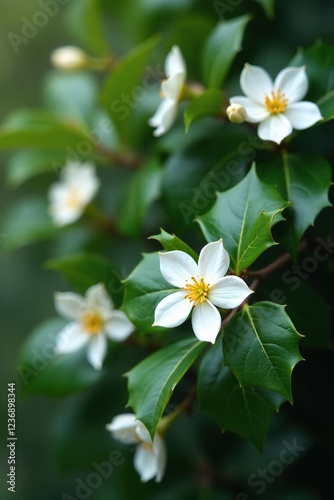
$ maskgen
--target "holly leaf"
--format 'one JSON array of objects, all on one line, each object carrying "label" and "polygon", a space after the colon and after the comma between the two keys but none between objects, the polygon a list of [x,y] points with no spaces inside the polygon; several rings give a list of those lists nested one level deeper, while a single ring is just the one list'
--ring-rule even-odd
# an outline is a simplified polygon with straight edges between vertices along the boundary
[{"label": "holly leaf", "polygon": [[326,94],[316,102],[319,107],[321,112],[322,117],[325,120],[320,123],[323,123],[330,120],[334,118],[334,89]]},{"label": "holly leaf", "polygon": [[223,343],[225,362],[231,369],[241,385],[265,389],[279,393],[292,403],[291,382],[291,376],[294,366],[303,359],[298,350],[298,343],[301,336],[297,331],[285,311],[284,306],[264,301],[251,306],[247,305],[228,322],[223,335]]},{"label": "holly leaf", "polygon": [[198,260],[198,256],[194,250],[193,250],[185,243],[179,238],[173,234],[173,236],[164,230],[162,228],[159,235],[155,235],[150,237],[150,239],[154,239],[160,242],[163,247],[166,251],[180,250],[188,254],[197,262]]},{"label": "holly leaf", "polygon": [[184,111],[184,118],[185,128],[186,132],[188,132],[190,125],[194,122],[204,117],[222,113],[223,95],[221,91],[216,89],[208,89],[201,94],[192,101],[187,106]]},{"label": "holly leaf", "polygon": [[224,245],[230,256],[232,272],[239,274],[252,263],[268,248],[275,244],[271,234],[271,228],[279,219],[279,215],[288,204],[273,187],[265,184],[257,177],[254,164],[247,176],[238,184],[224,193],[218,193],[216,201],[212,209],[197,219],[208,242],[217,240],[223,237]]},{"label": "holly leaf", "polygon": [[126,374],[128,378],[128,384],[129,398],[128,405],[134,409],[137,418],[142,421],[149,431],[153,439],[155,432],[158,423],[162,416],[166,406],[176,385],[196,359],[206,345],[198,340],[193,338],[181,340],[158,351],[146,358]]},{"label": "holly leaf", "polygon": [[263,451],[265,437],[273,414],[278,411],[281,404],[285,398],[273,392],[240,384],[229,368],[224,366],[222,346],[220,342],[216,342],[205,354],[200,364],[198,376],[198,393],[200,410],[206,412],[216,420],[222,431],[231,431],[253,443],[259,452]]},{"label": "holly leaf", "polygon": [[204,46],[202,61],[202,72],[205,85],[210,88],[219,88],[223,83],[227,75],[231,65],[236,55],[241,49],[241,44],[245,28],[251,19],[251,15],[245,15],[229,20],[221,21],[209,36]]},{"label": "holly leaf", "polygon": [[294,155],[290,154],[271,162],[265,162],[257,167],[260,178],[266,182],[269,182],[276,187],[282,196],[290,201],[290,206],[285,212],[286,222],[278,228],[277,235],[279,239],[290,253],[296,260],[298,244],[306,229],[313,224],[316,217],[322,209],[330,205],[328,198],[328,193],[331,183],[331,168],[328,162],[324,159],[315,155]]}]

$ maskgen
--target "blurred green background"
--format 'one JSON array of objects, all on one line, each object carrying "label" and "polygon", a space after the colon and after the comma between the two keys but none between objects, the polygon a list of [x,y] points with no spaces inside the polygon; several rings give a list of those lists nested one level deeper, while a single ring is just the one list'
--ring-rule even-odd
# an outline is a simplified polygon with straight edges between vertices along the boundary
[{"label": "blurred green background", "polygon": [[[180,420],[170,434],[168,444],[168,468],[165,480],[160,485],[150,484],[138,489],[136,473],[132,469],[132,452],[115,444],[105,435],[103,425],[126,404],[118,394],[118,383],[124,390],[124,383],[110,378],[83,397],[79,395],[58,399],[20,395],[17,368],[17,357],[24,339],[37,324],[54,315],[53,291],[67,288],[62,279],[54,273],[43,268],[43,262],[58,253],[50,242],[41,242],[18,249],[11,253],[6,250],[6,235],[0,228],[1,374],[1,408],[6,409],[7,382],[17,382],[17,466],[15,499],[24,500],[54,500],[66,493],[75,497],[76,477],[84,479],[93,471],[90,464],[94,459],[98,462],[108,457],[108,450],[119,449],[127,462],[88,497],[96,500],[138,498],[164,499],[171,498],[187,499],[244,498],[239,493],[250,491],[250,498],[315,499],[331,498],[333,455],[333,411],[327,399],[333,377],[333,354],[319,349],[303,353],[308,362],[297,366],[295,381],[296,399],[293,408],[285,404],[271,429],[265,455],[261,458],[249,444],[232,435],[222,436],[214,422],[202,415],[196,418],[193,426],[188,429],[186,418]],[[293,57],[298,46],[308,47],[318,39],[333,43],[334,3],[330,0],[280,0],[276,2],[276,18],[269,21],[256,1],[215,2],[200,0],[136,0],[129,1],[105,0],[101,2],[105,32],[115,52],[122,53],[157,32],[162,32],[166,50],[174,43],[180,44],[189,63],[190,73],[196,78],[196,48],[218,19],[223,5],[236,5],[225,13],[227,18],[252,9],[256,15],[251,33],[247,32],[242,55],[238,56],[235,66],[237,70],[243,60],[262,65],[275,74]],[[9,33],[21,34],[23,24],[40,10],[42,1],[0,0],[0,61],[0,121],[16,108],[42,107],[42,81],[50,70],[49,55],[55,47],[72,43],[93,51],[94,42],[85,40],[84,28],[73,13],[74,0],[66,5],[59,5],[59,12],[25,44],[15,53],[8,37]],[[284,440],[292,442],[293,438],[307,446],[307,451],[278,478],[274,494],[268,487],[262,495],[246,484],[250,474],[259,467],[264,467],[279,455]],[[38,178],[23,184],[18,190],[10,189],[6,182],[5,166],[10,154],[1,153],[1,220],[5,218],[10,206],[17,200],[37,192],[44,193],[55,175]],[[230,486],[236,495],[226,494],[224,486],[211,488],[205,481],[206,460],[216,459],[224,467],[223,483]],[[2,442],[0,451],[1,465],[0,499],[14,498],[7,490],[3,472],[7,470],[7,450]],[[188,464],[183,471],[183,453],[202,460],[201,482]],[[190,18],[197,19],[200,27],[196,40],[184,38],[184,27]],[[126,273],[131,271],[143,250],[139,243],[128,254]],[[333,234],[332,212],[326,211],[318,222],[320,230],[325,236],[329,223]],[[7,423],[5,412],[1,418],[1,434],[6,437]],[[119,486],[124,480],[134,485],[133,490]],[[324,141],[333,135],[333,128],[327,127]],[[105,399],[106,387],[110,388],[109,399]],[[330,143],[329,153],[334,160],[333,148]],[[118,263],[123,268],[124,263],[121,257]],[[102,428],[94,433],[93,426]],[[200,435],[200,444],[194,437]],[[183,437],[179,443],[180,431]]]}]

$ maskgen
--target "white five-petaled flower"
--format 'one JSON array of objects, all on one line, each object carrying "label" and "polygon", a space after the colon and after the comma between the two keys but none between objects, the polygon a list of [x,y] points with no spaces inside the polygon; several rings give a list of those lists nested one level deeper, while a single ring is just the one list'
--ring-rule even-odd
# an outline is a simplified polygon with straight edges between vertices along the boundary
[{"label": "white five-petaled flower", "polygon": [[223,246],[222,239],[208,244],[201,250],[197,264],[192,257],[184,252],[178,250],[160,253],[160,270],[166,281],[179,289],[166,297],[159,302],[155,310],[155,318],[152,326],[175,327],[181,324],[186,320],[192,309],[192,325],[195,335],[199,340],[214,343],[221,327],[221,316],[215,305],[224,309],[232,309],[239,306],[252,291],[240,277],[234,276],[225,276],[230,264],[229,256]]},{"label": "white five-petaled flower", "polygon": [[169,130],[175,121],[181,96],[186,78],[186,66],[181,52],[178,46],[173,46],[166,58],[165,65],[166,80],[162,81],[161,86],[161,95],[163,99],[156,112],[153,117],[150,118],[149,123],[152,126],[157,128],[153,133],[156,137],[160,136]]},{"label": "white five-petaled flower", "polygon": [[160,482],[164,474],[166,463],[166,454],[165,443],[162,437],[157,432],[152,440],[146,427],[141,421],[137,420],[135,414],[122,414],[115,417],[106,427],[111,432],[113,437],[125,444],[138,444],[134,457],[134,467],[139,474],[143,483],[154,478],[156,482]]},{"label": "white five-petaled flower", "polygon": [[230,103],[237,103],[244,107],[247,113],[246,121],[253,123],[259,123],[258,136],[263,140],[270,140],[278,144],[294,130],[302,130],[310,127],[323,118],[317,104],[307,101],[301,101],[308,91],[308,79],[304,67],[288,67],[279,72],[274,82],[266,71],[260,67],[246,64],[240,75],[240,86],[246,96],[235,96],[230,99]]},{"label": "white five-petaled flower", "polygon": [[51,185],[49,191],[49,212],[56,226],[63,226],[72,223],[80,217],[88,203],[93,199],[101,183],[96,175],[95,167],[89,163],[85,163],[81,164],[76,162],[70,162],[61,170],[61,180]]},{"label": "white five-petaled flower", "polygon": [[90,364],[96,369],[100,369],[102,365],[107,352],[107,338],[117,341],[123,341],[134,331],[134,327],[123,311],[115,310],[112,301],[106,291],[104,285],[100,283],[89,288],[84,297],[72,292],[59,292],[55,294],[55,306],[58,313],[62,316],[72,321],[61,330],[56,340],[56,347],[55,349],[57,353],[66,353],[74,351],[87,344],[87,357]]}]

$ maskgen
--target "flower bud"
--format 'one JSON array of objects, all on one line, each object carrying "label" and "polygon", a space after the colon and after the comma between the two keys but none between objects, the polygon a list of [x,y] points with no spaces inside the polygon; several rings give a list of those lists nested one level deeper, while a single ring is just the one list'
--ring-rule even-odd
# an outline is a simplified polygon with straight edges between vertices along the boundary
[{"label": "flower bud", "polygon": [[244,122],[247,118],[247,113],[244,107],[239,104],[235,103],[233,103],[226,109],[226,113],[228,117],[229,120],[233,123],[237,123],[239,124]]},{"label": "flower bud", "polygon": [[67,71],[73,71],[85,69],[87,65],[89,59],[87,55],[84,51],[77,47],[73,46],[65,46],[54,50],[51,55],[51,63],[55,68]]}]

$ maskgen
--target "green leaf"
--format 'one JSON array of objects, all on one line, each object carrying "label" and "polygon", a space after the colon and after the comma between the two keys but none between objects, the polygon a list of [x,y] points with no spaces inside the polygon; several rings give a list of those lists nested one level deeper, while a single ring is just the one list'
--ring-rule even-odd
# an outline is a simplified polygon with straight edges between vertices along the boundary
[{"label": "green leaf", "polygon": [[4,149],[19,148],[29,148],[46,149],[66,151],[71,147],[76,148],[82,141],[86,141],[90,146],[91,142],[84,132],[75,127],[71,124],[61,121],[50,113],[35,111],[21,110],[12,114],[3,125],[0,129],[0,148]]},{"label": "green leaf", "polygon": [[262,389],[241,385],[228,367],[223,365],[223,355],[221,343],[217,341],[205,354],[200,365],[198,377],[198,393],[200,410],[205,411],[217,421],[222,431],[231,431],[252,442],[259,452],[263,451],[265,437],[273,414],[278,411],[281,404],[284,400],[279,394]]},{"label": "green leaf", "polygon": [[38,175],[53,171],[57,174],[61,164],[62,166],[66,161],[66,153],[43,151],[23,150],[11,155],[7,163],[6,169],[7,171],[7,182],[13,187],[17,187],[34,177]]},{"label": "green leaf", "polygon": [[265,12],[268,18],[274,18],[274,10],[275,0],[254,0],[256,1],[261,4],[261,5]]},{"label": "green leaf", "polygon": [[63,396],[86,389],[97,382],[102,377],[102,371],[95,370],[87,361],[85,348],[79,350],[71,353],[59,355],[54,352],[55,346],[55,341],[58,334],[68,321],[60,318],[54,318],[48,320],[35,329],[30,335],[24,345],[20,354],[18,362],[17,369],[22,385],[23,392],[40,394],[48,396]]},{"label": "green leaf", "polygon": [[157,305],[165,296],[176,290],[162,277],[158,253],[143,254],[143,259],[124,282],[125,286],[124,299],[122,308],[126,313],[133,324],[141,331],[149,333],[155,333],[166,330],[164,328],[156,327],[152,327],[154,320],[154,312]]},{"label": "green leaf", "polygon": [[132,177],[127,188],[126,192],[123,196],[120,204],[116,221],[117,225],[121,232],[127,236],[140,236],[144,220],[147,211],[150,206],[158,197],[160,193],[161,179],[161,165],[154,156],[150,161],[143,165]]},{"label": "green leaf", "polygon": [[184,114],[184,119],[186,132],[188,132],[190,125],[194,122],[205,116],[208,116],[217,114],[221,114],[222,110],[223,102],[223,96],[222,92],[216,89],[208,89],[201,94],[192,101],[190,103],[185,109]]},{"label": "green leaf", "polygon": [[120,137],[125,144],[129,144],[131,140],[129,132],[129,125],[135,106],[132,105],[135,98],[133,92],[138,85],[140,86],[141,79],[144,75],[144,71],[150,55],[152,51],[159,41],[159,37],[155,36],[149,39],[124,56],[119,62],[108,77],[105,83],[102,95],[102,102],[106,110],[108,111]]},{"label": "green leaf", "polygon": [[282,395],[292,403],[291,382],[291,376],[293,368],[302,358],[298,350],[298,343],[301,336],[297,331],[286,313],[283,306],[268,302],[259,302],[251,306],[247,305],[228,322],[223,335],[223,342],[225,362],[230,368],[238,380],[240,384],[274,391]]},{"label": "green leaf", "polygon": [[123,289],[124,288],[121,282],[121,275],[111,262],[100,255],[90,253],[83,252],[72,255],[46,261],[44,265],[48,269],[57,271],[63,275],[73,289],[82,295],[90,287],[98,283],[104,283],[107,290],[114,297],[116,306],[120,305]]},{"label": "green leaf", "polygon": [[204,83],[210,88],[219,88],[223,83],[227,75],[231,65],[236,55],[241,49],[241,44],[245,28],[251,18],[249,14],[229,20],[220,22],[208,38],[204,46],[202,61],[202,70]]},{"label": "green leaf", "polygon": [[231,262],[231,268],[237,275],[252,263],[268,248],[275,244],[271,234],[271,227],[279,218],[277,217],[287,205],[276,190],[272,187],[261,182],[257,176],[254,165],[249,173],[238,185],[223,193],[218,193],[216,202],[210,211],[198,218],[203,233],[208,241],[214,241],[223,237],[224,245],[230,256]]},{"label": "green leaf", "polygon": [[321,114],[324,119],[325,120],[319,123],[323,123],[330,120],[334,118],[334,90],[332,90],[318,100],[317,104],[320,108]]},{"label": "green leaf", "polygon": [[193,250],[185,243],[179,238],[173,234],[172,235],[162,229],[159,235],[155,235],[150,237],[150,239],[154,239],[160,242],[165,250],[168,251],[179,250],[184,252],[188,254],[197,262],[198,260],[198,256],[194,250]]},{"label": "green leaf", "polygon": [[204,343],[192,338],[193,339],[184,339],[162,349],[149,356],[127,373],[129,397],[128,405],[134,409],[137,418],[142,421],[149,431],[153,439],[157,425],[163,414],[165,408],[176,385],[196,359],[206,345]]},{"label": "green leaf", "polygon": [[328,162],[324,159],[318,156],[310,154],[304,155],[300,154],[296,155],[291,154],[270,162],[266,162],[257,166],[259,175],[265,182],[269,182],[277,188],[281,195],[291,203],[290,207],[285,211],[286,222],[278,227],[277,236],[290,253],[294,259],[296,258],[298,244],[306,229],[313,224],[316,217],[322,209],[330,205],[328,198],[328,193],[331,183],[331,168]]}]

